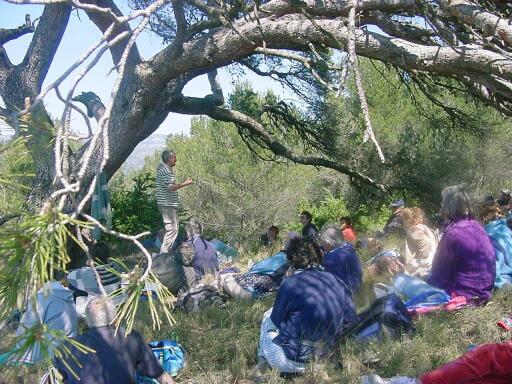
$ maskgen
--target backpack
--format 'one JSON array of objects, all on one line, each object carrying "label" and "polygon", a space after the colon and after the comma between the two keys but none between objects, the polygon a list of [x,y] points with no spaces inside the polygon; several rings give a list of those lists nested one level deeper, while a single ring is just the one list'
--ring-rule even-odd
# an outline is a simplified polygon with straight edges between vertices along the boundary
[{"label": "backpack", "polygon": [[186,356],[184,348],[176,341],[172,340],[166,339],[162,340],[149,343],[153,353],[162,366],[165,372],[169,373],[173,377],[177,375],[179,371],[185,367],[186,363]]},{"label": "backpack", "polygon": [[380,339],[383,337],[387,337],[395,339],[399,338],[405,333],[411,333],[415,332],[412,320],[402,300],[395,294],[394,293],[378,298],[370,307],[359,314],[356,320],[347,326],[343,331],[341,337],[343,338],[355,336],[356,340],[362,341],[374,338]]},{"label": "backpack", "polygon": [[[164,371],[171,375],[173,377],[177,376],[178,372],[185,368],[186,364],[186,351],[177,341],[165,339],[164,340],[156,341],[149,343],[149,345],[154,355],[161,365]],[[137,375],[136,380],[136,384],[152,384],[159,382],[151,378]]]},{"label": "backpack", "polygon": [[217,288],[211,285],[199,284],[179,296],[175,307],[190,312],[197,312],[201,309],[206,307],[213,306],[223,307],[229,298],[220,292]]}]

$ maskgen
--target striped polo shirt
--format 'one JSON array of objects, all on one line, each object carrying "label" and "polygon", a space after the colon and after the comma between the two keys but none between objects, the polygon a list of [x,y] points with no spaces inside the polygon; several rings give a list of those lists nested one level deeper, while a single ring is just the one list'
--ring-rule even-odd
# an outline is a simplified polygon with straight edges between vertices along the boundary
[{"label": "striped polo shirt", "polygon": [[180,201],[179,196],[177,191],[169,191],[168,186],[175,183],[175,176],[171,168],[166,164],[161,161],[158,165],[156,173],[156,192],[157,204],[162,206],[166,206],[178,208]]}]

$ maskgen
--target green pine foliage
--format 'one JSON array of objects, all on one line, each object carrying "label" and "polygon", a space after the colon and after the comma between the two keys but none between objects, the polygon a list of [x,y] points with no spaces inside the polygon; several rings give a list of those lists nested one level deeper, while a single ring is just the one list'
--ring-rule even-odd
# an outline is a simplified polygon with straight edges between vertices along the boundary
[{"label": "green pine foliage", "polygon": [[[494,110],[475,102],[461,91],[431,87],[428,97],[421,92],[418,85],[395,69],[361,58],[364,84],[375,134],[387,159],[385,164],[380,163],[375,149],[371,143],[363,143],[364,122],[353,84],[349,86],[350,91],[340,98],[328,97],[324,105],[324,124],[338,127],[338,135],[334,138],[336,150],[330,154],[333,159],[338,158],[388,186],[390,192],[409,201],[416,200],[425,208],[433,210],[439,206],[441,189],[446,186],[466,182],[478,199],[495,193],[512,182],[512,171],[506,165],[512,153],[507,136],[511,128],[510,121],[504,119]],[[389,196],[377,193],[360,186],[346,196],[357,205],[372,202],[378,205],[390,200]],[[433,103],[430,99],[435,99],[443,103]]]},{"label": "green pine foliage", "polygon": [[24,200],[26,195],[29,190],[34,174],[33,163],[25,146],[22,138],[19,138],[8,144],[0,144],[0,216],[3,214],[13,214],[25,211]]},{"label": "green pine foliage", "polygon": [[2,226],[0,233],[0,262],[3,266],[0,270],[0,322],[4,319],[15,309],[24,309],[18,306],[33,294],[46,282],[52,279],[55,271],[66,271],[67,265],[71,260],[67,250],[67,244],[70,238],[74,240],[74,236],[70,229],[71,225],[77,225],[88,226],[84,223],[73,219],[54,208],[50,208],[44,213],[32,216],[28,215],[18,222],[10,222]]}]

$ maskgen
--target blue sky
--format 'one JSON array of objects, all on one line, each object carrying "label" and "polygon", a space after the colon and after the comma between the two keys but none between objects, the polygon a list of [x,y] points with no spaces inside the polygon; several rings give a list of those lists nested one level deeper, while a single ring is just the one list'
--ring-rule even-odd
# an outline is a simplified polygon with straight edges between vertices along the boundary
[{"label": "blue sky", "polygon": [[[83,12],[74,11],[71,16],[69,24],[51,67],[43,87],[53,81],[70,66],[99,39],[101,35],[99,31]],[[92,91],[99,95],[106,104],[117,75],[114,71],[110,72],[112,65],[110,53],[105,53],[100,61],[78,86],[76,94],[82,91]],[[0,0],[0,28],[14,28],[24,23],[26,13],[30,13],[33,20],[42,14],[43,7],[34,5],[16,5]],[[156,133],[189,133],[191,116],[170,114],[163,124],[159,127]],[[14,65],[21,62],[31,39],[31,33],[4,45],[5,49]],[[160,38],[148,32],[141,35],[138,41],[138,47],[144,58],[149,58],[164,47]],[[184,95],[200,97],[210,93],[209,84],[205,75],[191,81],[184,89]],[[271,89],[278,94],[284,95],[285,91],[271,80],[248,74],[247,80],[251,82],[255,90],[259,92]],[[63,108],[62,104],[52,92],[45,99],[45,105],[52,116],[60,118]],[[222,70],[218,73],[226,96],[230,92],[233,86],[231,79],[226,70]],[[86,132],[86,127],[80,115],[75,112],[72,116],[72,127],[79,132]],[[78,72],[76,70],[61,87],[62,94],[66,94],[71,83],[76,77]],[[126,6],[121,9],[126,13],[130,11]],[[90,122],[94,129],[95,121]]]}]

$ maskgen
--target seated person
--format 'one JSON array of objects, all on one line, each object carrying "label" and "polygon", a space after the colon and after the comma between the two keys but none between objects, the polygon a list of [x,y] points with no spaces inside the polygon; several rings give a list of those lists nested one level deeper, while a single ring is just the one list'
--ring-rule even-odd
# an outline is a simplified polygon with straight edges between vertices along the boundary
[{"label": "seated person", "polygon": [[507,210],[508,210],[511,203],[511,191],[507,189],[505,189],[500,191],[500,196],[497,200],[497,202],[502,209]]},{"label": "seated person", "polygon": [[[26,310],[21,318],[19,326],[16,333],[18,337],[22,336],[29,328],[40,325],[40,318],[46,326],[52,330],[62,331],[64,335],[72,337],[77,335],[77,315],[73,300],[73,292],[64,286],[65,278],[65,273],[54,271],[55,280],[48,281],[37,293],[36,298],[36,308],[33,307],[32,299],[28,301]],[[21,356],[16,354],[11,357],[10,361],[17,361],[27,363],[37,363],[45,358],[53,356],[43,356],[42,349],[40,343],[36,341]],[[25,339],[21,338],[17,343],[14,351],[24,348]],[[50,353],[54,352],[50,348]]]},{"label": "seated person", "polygon": [[504,343],[490,344],[484,344],[469,352],[457,359],[447,363],[435,370],[422,375],[417,379],[400,376],[389,379],[382,379],[377,375],[373,375],[363,378],[363,384],[507,384],[511,383],[512,371],[512,340]]},{"label": "seated person", "polygon": [[392,202],[389,207],[391,208],[392,212],[391,216],[388,219],[382,231],[381,230],[379,236],[384,237],[388,236],[391,234],[395,234],[401,236],[404,234],[402,226],[401,218],[400,217],[401,213],[405,206],[405,200],[399,199]]},{"label": "seated person", "polygon": [[[174,295],[178,295],[180,291],[187,291],[196,283],[196,275],[193,267],[183,265],[183,257],[179,250],[176,252],[172,251],[171,253],[161,253],[153,258],[152,267],[152,271],[156,274],[159,279]],[[193,247],[189,245],[190,252],[193,259],[194,252]]]},{"label": "seated person", "polygon": [[[103,294],[98,283],[94,270],[98,273],[102,287],[108,296],[119,289],[121,285],[121,277],[116,265],[109,261],[111,250],[110,246],[102,240],[90,246],[90,255],[94,262],[94,268],[89,258],[86,262],[86,266],[76,270],[70,271],[67,277],[69,284],[69,288],[73,291],[77,313],[80,318],[85,318],[85,309],[89,301],[93,298]],[[125,296],[119,292],[114,298],[116,305],[120,304],[124,300]]]},{"label": "seated person", "polygon": [[297,271],[284,279],[279,289],[272,309],[264,313],[260,334],[260,339],[258,351],[258,364],[252,371],[252,376],[260,376],[262,370],[267,364],[281,372],[292,373],[303,373],[305,369],[305,364],[316,356],[325,356],[334,348],[343,329],[346,325],[355,320],[356,314],[349,291],[344,283],[333,274],[322,271],[319,266],[322,260],[322,256],[319,246],[314,242],[309,242],[299,238],[291,240],[288,253],[289,262]]},{"label": "seated person", "polygon": [[220,240],[215,238],[210,240],[210,242],[216,250],[219,265],[225,264],[231,264],[239,255],[237,248],[227,244]]},{"label": "seated person", "polygon": [[197,220],[193,219],[186,225],[186,229],[188,240],[180,246],[179,250],[183,257],[183,265],[190,266],[194,268],[196,281],[198,281],[206,274],[216,274],[219,270],[217,255],[215,247],[208,241],[203,238],[202,233],[202,226]]},{"label": "seated person", "polygon": [[320,242],[322,247],[325,252],[322,264],[326,272],[330,272],[340,278],[347,286],[351,294],[356,293],[362,282],[362,270],[361,265],[354,248],[351,244],[344,242],[341,233],[336,225],[332,224],[327,224],[320,230]]},{"label": "seated person", "polygon": [[345,241],[352,243],[350,244],[355,244],[357,239],[356,233],[354,228],[353,227],[352,222],[350,218],[346,216],[344,216],[339,219],[340,224],[340,228],[342,232],[342,235]]},{"label": "seated person", "polygon": [[301,229],[301,234],[304,239],[308,241],[317,241],[318,230],[316,226],[312,223],[312,217],[311,213],[307,211],[303,211],[300,215],[300,222],[303,226],[302,231]]},{"label": "seated person", "polygon": [[405,251],[405,273],[413,276],[422,277],[429,274],[437,247],[438,242],[436,237],[430,228],[424,224],[425,218],[423,210],[419,208],[415,207],[413,208],[404,208],[401,213],[402,223],[403,228],[406,234]]},{"label": "seated person", "polygon": [[473,209],[471,199],[463,186],[452,186],[444,189],[442,193],[442,205],[440,213],[450,221],[443,231],[433,262],[431,273],[426,282],[431,285],[445,290],[448,295],[465,296],[469,304],[478,305],[486,303],[491,297],[495,279],[496,269],[496,262],[495,251],[490,239],[481,225],[473,219]]},{"label": "seated person", "polygon": [[146,249],[159,251],[162,244],[163,239],[165,235],[165,228],[162,228],[157,231],[154,231],[147,237],[142,241],[142,244]]},{"label": "seated person", "polygon": [[453,361],[448,363],[433,371],[420,376],[418,382],[422,384],[442,384],[446,383],[455,384],[488,384],[511,383],[512,379],[512,341],[498,344],[486,344],[479,346],[475,349],[466,353],[461,357]]},{"label": "seated person", "polygon": [[279,229],[276,225],[272,225],[267,229],[266,233],[262,234],[260,237],[260,243],[262,246],[266,246],[266,247],[275,245],[278,240]]},{"label": "seated person", "polygon": [[485,225],[484,227],[486,232],[490,237],[495,249],[496,255],[496,270],[495,287],[500,288],[508,284],[512,284],[512,230],[507,226],[507,222],[503,213],[498,204],[492,202],[488,203],[484,203],[480,212],[480,218]]},{"label": "seated person", "polygon": [[397,274],[404,273],[405,267],[401,261],[401,256],[398,250],[394,249],[386,250],[382,250],[382,247],[380,247],[375,249],[379,252],[372,256],[368,262],[369,266],[368,271],[370,276],[376,277],[379,276],[386,276],[391,277]]},{"label": "seated person", "polygon": [[64,383],[75,384],[135,384],[135,373],[156,379],[161,384],[172,384],[173,380],[162,368],[149,347],[138,332],[133,331],[128,335],[122,327],[117,330],[112,324],[116,310],[114,304],[108,298],[96,297],[88,304],[86,310],[86,321],[90,330],[74,340],[96,352],[84,352],[71,343],[66,343],[66,348],[62,348],[60,357],[54,359],[54,365],[62,376]]},{"label": "seated person", "polygon": [[246,272],[242,274],[223,274],[219,276],[218,287],[221,288],[231,296],[236,299],[261,298],[277,290],[282,280],[289,268],[287,254],[290,241],[294,238],[301,238],[296,232],[289,232],[287,239],[283,249],[276,254],[255,264]]},{"label": "seated person", "polygon": [[[121,278],[117,270],[117,266],[109,261],[111,253],[111,247],[106,243],[101,241],[92,245],[90,249],[90,255],[94,262],[94,267],[100,278],[101,283],[107,294],[111,293],[120,287]],[[86,266],[70,272],[67,278],[70,284],[70,289],[75,290],[75,298],[79,296],[96,295],[102,294],[94,273],[90,260],[86,260]]]}]

